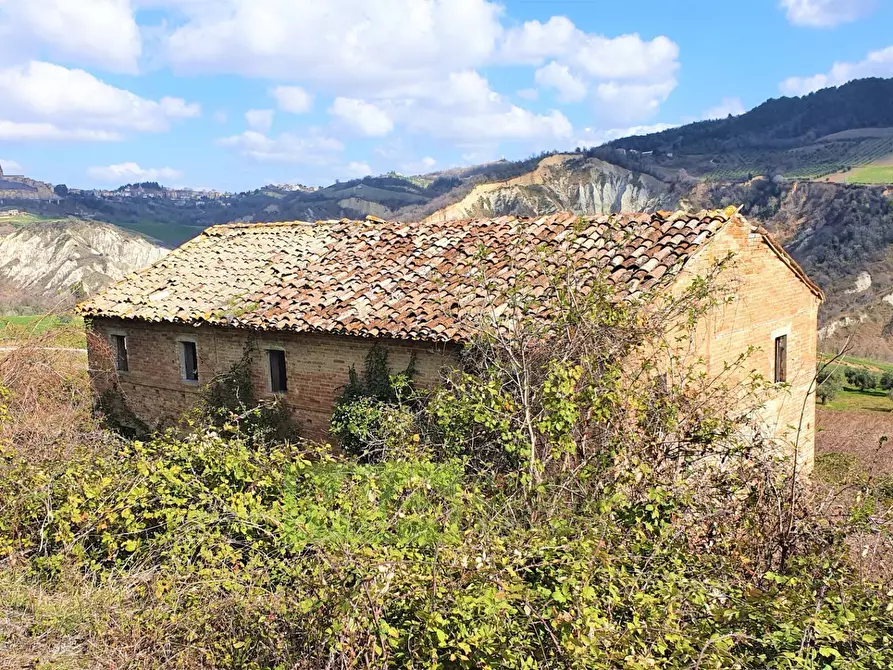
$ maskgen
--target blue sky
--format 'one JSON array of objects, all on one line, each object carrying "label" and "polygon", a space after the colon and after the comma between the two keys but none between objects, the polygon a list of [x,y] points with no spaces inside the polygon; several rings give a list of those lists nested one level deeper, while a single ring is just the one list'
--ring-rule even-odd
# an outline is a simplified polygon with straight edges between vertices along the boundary
[{"label": "blue sky", "polygon": [[111,187],[150,178],[170,185],[238,191],[279,182],[319,184],[390,171],[420,173],[500,158],[520,158],[539,151],[595,144],[620,136],[750,109],[770,97],[801,94],[863,76],[893,76],[893,0],[626,0],[261,0],[0,0],[0,163],[6,170],[76,187]]}]

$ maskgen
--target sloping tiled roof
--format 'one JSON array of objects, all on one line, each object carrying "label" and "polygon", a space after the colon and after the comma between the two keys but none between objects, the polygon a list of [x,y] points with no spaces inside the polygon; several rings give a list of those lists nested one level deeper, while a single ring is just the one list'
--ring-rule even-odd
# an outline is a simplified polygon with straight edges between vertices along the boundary
[{"label": "sloping tiled roof", "polygon": [[[567,213],[534,218],[512,217],[419,224],[373,221],[349,221],[234,224],[212,227],[150,267],[114,285],[79,306],[82,315],[198,324],[203,323],[270,330],[287,330],[440,341],[460,341],[467,337],[468,318],[487,303],[488,296],[481,284],[481,274],[499,285],[524,272],[530,286],[545,286],[557,260],[550,250],[564,249],[581,267],[604,272],[624,296],[647,292],[674,273],[730,220],[728,212],[580,217]],[[809,281],[790,260],[804,281]]]}]

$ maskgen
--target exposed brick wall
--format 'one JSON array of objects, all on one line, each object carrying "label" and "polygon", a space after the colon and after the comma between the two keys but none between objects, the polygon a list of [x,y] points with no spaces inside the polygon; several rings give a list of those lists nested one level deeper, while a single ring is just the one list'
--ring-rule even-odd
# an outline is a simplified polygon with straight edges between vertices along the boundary
[{"label": "exposed brick wall", "polygon": [[[256,332],[207,326],[196,327],[98,318],[93,320],[91,326],[97,341],[107,346],[99,346],[93,341],[89,347],[90,366],[96,389],[101,392],[110,382],[110,378],[101,372],[115,368],[110,358],[113,334],[124,334],[127,338],[129,372],[118,374],[118,381],[129,407],[151,427],[168,424],[198,403],[201,386],[219,374],[225,373],[242,357],[251,336],[254,340],[252,375],[253,386],[258,397],[271,397],[267,348],[281,349],[286,352],[288,388],[285,399],[303,425],[305,436],[314,439],[326,439],[333,402],[348,379],[348,369],[352,365],[361,372],[367,354],[376,340],[336,336],[272,332]],[[389,362],[394,372],[406,369],[412,352],[416,353],[417,382],[424,386],[432,386],[439,380],[442,369],[450,360],[455,347],[389,340],[378,340],[389,352]],[[179,341],[185,339],[194,340],[197,344],[199,375],[198,383],[183,380]]]},{"label": "exposed brick wall", "polygon": [[[816,331],[818,298],[800,281],[758,234],[751,234],[745,225],[728,225],[689,265],[677,285],[682,286],[693,276],[705,274],[716,261],[731,252],[736,258],[724,276],[733,289],[734,299],[715,310],[704,322],[692,347],[692,356],[705,359],[709,373],[719,376],[725,362],[732,363],[751,346],[757,348],[739,369],[739,375],[754,372],[772,381],[774,373],[774,337],[787,334],[787,379],[790,386],[773,394],[760,412],[766,431],[789,445],[797,441],[800,462],[806,470],[812,467],[815,428],[814,398],[810,391],[816,363]],[[99,340],[106,343],[114,332],[127,335],[129,372],[120,375],[120,386],[131,409],[151,426],[167,423],[197,404],[200,385],[228,369],[240,359],[249,341],[249,331],[206,326],[196,327],[102,319],[93,320],[92,327]],[[266,348],[280,348],[286,352],[288,387],[286,399],[311,439],[325,439],[334,398],[347,381],[350,364],[360,370],[375,340],[329,335],[254,332],[257,350],[252,370],[252,382],[259,397],[270,397]],[[429,387],[437,382],[443,367],[453,363],[457,348],[391,340],[379,340],[390,352],[390,364],[395,371],[406,367],[412,351],[417,353],[418,382]],[[178,341],[184,338],[196,340],[199,360],[199,384],[182,380]],[[106,350],[90,343],[90,365],[93,372],[110,368]],[[103,374],[93,374],[98,391],[109,382]]]},{"label": "exposed brick wall", "polygon": [[734,364],[741,354],[754,346],[754,351],[739,365],[737,373],[729,381],[755,373],[772,383],[775,372],[775,337],[787,334],[787,387],[772,393],[759,414],[767,434],[775,436],[790,454],[796,445],[799,463],[806,472],[812,469],[815,437],[815,400],[812,385],[816,368],[818,298],[785,264],[759,234],[751,233],[746,226],[733,224],[726,227],[710,245],[688,263],[685,276],[703,275],[719,260],[731,253],[733,257],[721,280],[729,289],[730,301],[716,308],[706,320],[696,348],[706,361],[709,374],[722,375],[724,363]]}]

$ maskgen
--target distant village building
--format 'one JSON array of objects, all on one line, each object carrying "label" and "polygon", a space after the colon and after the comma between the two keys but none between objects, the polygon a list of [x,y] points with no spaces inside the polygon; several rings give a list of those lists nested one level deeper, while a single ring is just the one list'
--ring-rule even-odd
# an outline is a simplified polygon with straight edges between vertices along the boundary
[{"label": "distant village building", "polygon": [[58,199],[51,184],[37,181],[21,175],[5,175],[0,165],[0,200],[13,199],[46,200],[53,200]]},{"label": "distant village building", "polygon": [[733,253],[734,296],[704,319],[692,348],[709,373],[721,374],[745,352],[755,349],[741,374],[758,373],[776,386],[760,413],[767,436],[797,443],[803,467],[811,468],[815,430],[813,388],[816,360],[816,322],[822,292],[769,234],[728,211],[579,217],[568,212],[535,219],[506,217],[492,219],[404,224],[379,220],[234,224],[211,227],[152,266],[103,291],[79,307],[90,328],[89,360],[97,393],[116,385],[139,418],[156,427],[198,404],[202,386],[240,360],[250,343],[254,349],[251,381],[259,397],[282,396],[312,438],[325,439],[334,400],[347,380],[350,365],[361,369],[367,352],[377,343],[388,348],[394,368],[404,367],[414,353],[420,384],[434,385],[445,367],[454,365],[462,345],[473,335],[469,322],[489,306],[478,285],[481,270],[491,282],[508,282],[521,264],[532,286],[550,281],[541,248],[556,248],[574,234],[570,254],[582,267],[605,273],[622,297],[641,295],[657,290],[674,290],[709,272],[717,261]]}]

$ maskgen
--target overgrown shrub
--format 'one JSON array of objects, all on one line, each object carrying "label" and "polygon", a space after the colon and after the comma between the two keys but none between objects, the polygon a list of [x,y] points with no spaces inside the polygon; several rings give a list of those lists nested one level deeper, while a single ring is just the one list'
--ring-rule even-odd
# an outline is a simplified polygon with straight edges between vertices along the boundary
[{"label": "overgrown shrub", "polygon": [[[852,551],[854,537],[889,542],[889,513],[875,487],[856,481],[852,497],[825,503],[777,449],[756,439],[747,416],[762,399],[763,379],[735,376],[733,367],[709,374],[678,345],[725,293],[708,279],[678,297],[621,303],[590,272],[580,285],[570,271],[550,286],[528,286],[521,273],[500,319],[484,314],[478,337],[457,370],[423,403],[407,392],[412,374],[391,376],[384,353],[371,354],[362,378],[354,373],[338,408],[346,437],[357,441],[347,456],[254,434],[240,374],[208,393],[223,410],[183,431],[39,461],[16,449],[0,454],[0,570],[57,596],[77,581],[116,593],[115,599],[85,598],[91,608],[109,607],[85,623],[41,622],[83,653],[83,665],[115,667],[350,668],[846,668],[879,670],[893,665],[893,587],[860,576]],[[0,579],[0,609],[23,597],[6,597],[21,581]],[[529,318],[551,308],[551,320]],[[13,645],[29,635],[12,631]]]},{"label": "overgrown shrub", "polygon": [[197,419],[192,420],[200,426],[210,424],[231,433],[239,433],[255,442],[269,444],[285,441],[295,442],[301,435],[300,425],[294,420],[291,410],[282,397],[261,400],[256,397],[251,376],[253,354],[255,350],[253,343],[249,343],[242,356],[229,370],[213,379],[203,390],[203,396]]},{"label": "overgrown shrub", "polygon": [[407,367],[401,374],[393,375],[389,366],[387,349],[377,345],[367,352],[362,378],[352,365],[349,369],[349,381],[335,403],[330,428],[345,453],[355,456],[369,463],[389,459],[422,457],[426,452],[421,446],[415,419],[416,396],[413,381],[415,370],[415,355],[413,354]]}]

